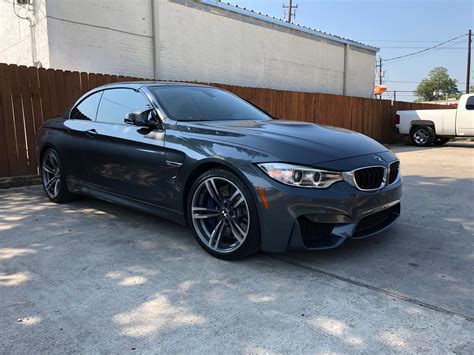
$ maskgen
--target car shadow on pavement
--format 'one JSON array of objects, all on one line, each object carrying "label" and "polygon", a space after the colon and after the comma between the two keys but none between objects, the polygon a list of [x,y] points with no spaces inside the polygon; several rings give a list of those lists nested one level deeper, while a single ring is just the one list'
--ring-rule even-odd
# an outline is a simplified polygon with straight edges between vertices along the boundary
[{"label": "car shadow on pavement", "polygon": [[[5,352],[102,352],[149,351],[202,353],[218,349],[223,352],[309,352],[329,350],[341,352],[386,351],[469,350],[471,345],[465,341],[474,329],[471,323],[456,319],[445,319],[443,314],[339,280],[288,264],[269,256],[259,255],[237,262],[226,262],[211,257],[198,247],[187,228],[162,220],[103,202],[87,198],[63,205],[49,203],[38,187],[0,193],[0,288],[3,306],[0,312],[0,342]],[[403,240],[418,238],[416,234],[406,236],[403,221],[387,235],[347,244],[340,249],[323,253],[306,253],[307,258],[325,260],[334,272],[343,259],[352,259],[354,272],[367,260],[371,268],[383,265],[389,252],[397,255],[406,249],[398,244]],[[455,257],[465,261],[467,248]],[[385,277],[394,271],[388,263]]]},{"label": "car shadow on pavement", "polygon": [[474,181],[470,179],[455,179],[447,177],[404,176],[404,190],[401,202],[402,208],[401,216],[392,227],[375,236],[359,240],[348,240],[339,248],[331,250],[307,253],[291,252],[286,255],[285,259],[313,269],[331,273],[386,290],[422,302],[474,318],[474,274],[470,271],[474,270],[474,210],[470,201],[474,200]]}]

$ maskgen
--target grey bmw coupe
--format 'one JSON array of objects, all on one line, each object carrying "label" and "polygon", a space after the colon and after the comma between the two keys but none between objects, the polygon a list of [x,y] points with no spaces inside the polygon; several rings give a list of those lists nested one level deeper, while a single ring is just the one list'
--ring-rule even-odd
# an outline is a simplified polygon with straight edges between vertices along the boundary
[{"label": "grey bmw coupe", "polygon": [[50,200],[59,203],[68,201],[78,194],[88,195],[169,219],[192,228],[196,241],[209,253],[224,260],[240,258],[261,250],[269,252],[284,252],[290,249],[318,250],[337,247],[348,238],[363,238],[379,232],[390,226],[400,214],[400,200],[402,189],[399,162],[394,154],[372,139],[353,131],[303,122],[278,120],[244,100],[226,91],[213,87],[192,84],[148,82],[144,83],[117,83],[96,88],[83,95],[62,117],[45,121],[37,139],[37,153],[44,190]]}]

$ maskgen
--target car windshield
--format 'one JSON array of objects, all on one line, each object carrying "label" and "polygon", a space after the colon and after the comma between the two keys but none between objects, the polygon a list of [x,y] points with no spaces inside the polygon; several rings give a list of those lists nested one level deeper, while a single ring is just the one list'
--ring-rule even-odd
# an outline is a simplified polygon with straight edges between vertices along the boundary
[{"label": "car windshield", "polygon": [[169,117],[178,121],[201,121],[224,120],[267,120],[271,119],[267,114],[253,106],[244,100],[230,93],[220,89],[208,87],[190,86],[167,86],[166,85],[149,87],[149,89],[156,98]]}]

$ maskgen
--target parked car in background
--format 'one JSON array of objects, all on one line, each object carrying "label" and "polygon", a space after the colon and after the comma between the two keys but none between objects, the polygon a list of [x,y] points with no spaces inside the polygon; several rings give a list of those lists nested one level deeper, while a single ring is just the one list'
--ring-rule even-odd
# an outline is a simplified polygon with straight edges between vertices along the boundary
[{"label": "parked car in background", "polygon": [[38,135],[37,150],[45,193],[52,202],[66,202],[76,194],[85,194],[173,220],[190,226],[198,243],[209,253],[219,258],[232,259],[243,257],[257,251],[284,252],[290,248],[314,250],[338,247],[346,238],[363,238],[381,231],[391,225],[399,215],[402,185],[398,158],[385,147],[372,139],[356,132],[308,123],[272,119],[268,114],[229,92],[217,88],[192,84],[162,83],[117,83],[94,89],[79,99],[63,117],[46,121]]},{"label": "parked car in background", "polygon": [[427,146],[433,144],[440,145],[444,144],[454,137],[474,137],[474,94],[465,94],[460,98],[459,103],[456,109],[412,110],[407,110],[397,111],[396,122],[396,126],[400,134],[405,135],[410,135],[411,141],[414,145],[421,146]]}]

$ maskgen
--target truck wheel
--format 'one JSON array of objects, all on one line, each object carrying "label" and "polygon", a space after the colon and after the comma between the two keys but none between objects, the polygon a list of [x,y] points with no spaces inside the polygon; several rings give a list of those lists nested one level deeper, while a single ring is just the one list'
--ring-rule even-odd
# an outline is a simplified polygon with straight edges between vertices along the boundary
[{"label": "truck wheel", "polygon": [[440,146],[445,144],[451,139],[449,138],[436,138],[436,141],[435,139],[434,144]]},{"label": "truck wheel", "polygon": [[434,130],[429,126],[415,126],[412,130],[410,136],[411,136],[411,140],[414,145],[423,147],[428,146],[434,141],[436,136],[435,135]]}]

